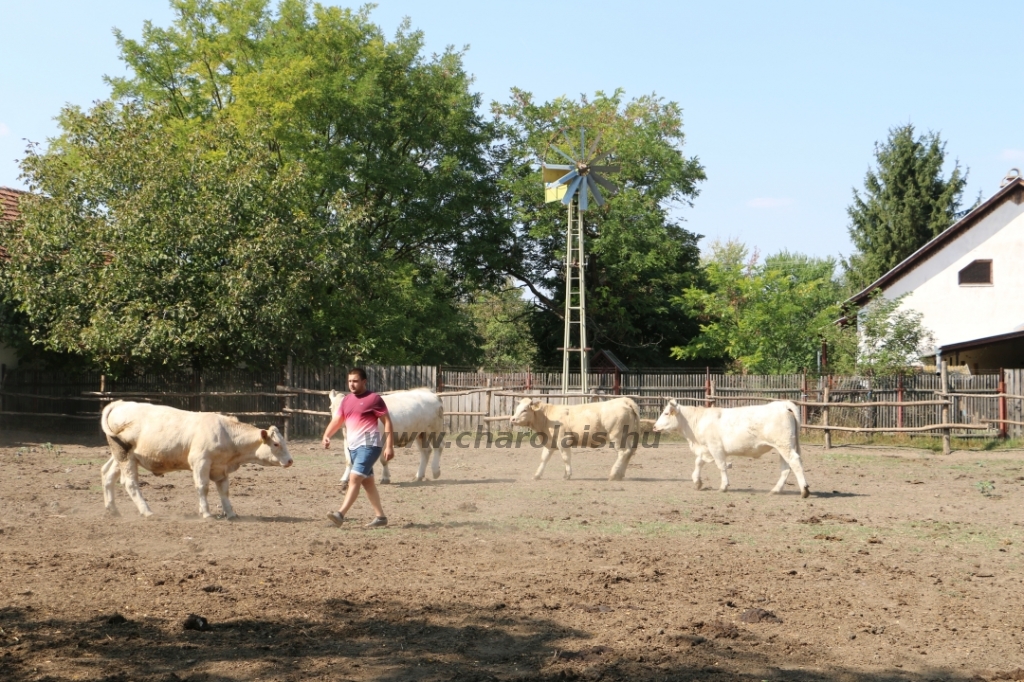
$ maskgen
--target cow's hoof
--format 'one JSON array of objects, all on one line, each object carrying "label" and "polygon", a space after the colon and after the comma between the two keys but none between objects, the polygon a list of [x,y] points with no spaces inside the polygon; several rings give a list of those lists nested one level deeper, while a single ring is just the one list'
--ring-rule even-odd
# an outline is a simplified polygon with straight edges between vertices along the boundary
[{"label": "cow's hoof", "polygon": [[225,517],[226,521],[235,521],[239,520],[239,518],[237,514],[233,514]]},{"label": "cow's hoof", "polygon": [[441,474],[440,469],[432,471],[432,476],[435,480],[439,478]]},{"label": "cow's hoof", "polygon": [[701,490],[703,486],[702,480],[697,480],[695,481],[694,482],[694,486],[695,490]]},{"label": "cow's hoof", "polygon": [[624,474],[620,472],[616,472],[609,476],[609,481],[619,481],[624,480]]},{"label": "cow's hoof", "polygon": [[380,480],[380,484],[382,484],[387,485],[391,483],[390,477],[386,479],[382,479]]},{"label": "cow's hoof", "polygon": [[540,474],[535,474],[533,477],[534,480],[540,480],[541,476]]},{"label": "cow's hoof", "polygon": [[810,493],[809,486],[808,487],[804,487],[802,490],[801,497],[805,498],[809,497]]},{"label": "cow's hoof", "polygon": [[111,517],[120,517],[121,515],[119,511],[114,507],[106,507],[106,514]]},{"label": "cow's hoof", "polygon": [[774,488],[770,490],[769,494],[775,495],[780,493],[780,490]]}]

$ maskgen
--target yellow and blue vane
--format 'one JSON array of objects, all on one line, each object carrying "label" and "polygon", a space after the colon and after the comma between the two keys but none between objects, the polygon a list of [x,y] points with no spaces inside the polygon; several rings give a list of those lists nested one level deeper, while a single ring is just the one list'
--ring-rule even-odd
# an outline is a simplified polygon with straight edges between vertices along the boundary
[{"label": "yellow and blue vane", "polygon": [[[560,201],[567,206],[578,196],[580,210],[588,210],[588,189],[598,206],[602,206],[605,200],[598,186],[613,194],[617,191],[616,185],[603,177],[600,173],[616,173],[620,171],[619,164],[596,165],[607,157],[608,153],[599,153],[600,134],[593,142],[588,151],[586,144],[585,131],[581,129],[579,155],[575,158],[552,144],[551,149],[568,160],[571,164],[542,164],[542,177],[545,184],[545,202]],[[566,133],[566,141],[571,151],[573,144]]]}]

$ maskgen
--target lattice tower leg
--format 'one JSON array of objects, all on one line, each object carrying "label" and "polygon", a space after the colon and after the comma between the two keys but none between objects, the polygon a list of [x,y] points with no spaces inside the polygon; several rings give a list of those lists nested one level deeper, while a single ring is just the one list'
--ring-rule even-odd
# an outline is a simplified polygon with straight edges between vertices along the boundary
[{"label": "lattice tower leg", "polygon": [[587,392],[589,388],[588,381],[587,336],[586,319],[584,249],[582,214],[575,199],[568,207],[565,273],[566,273],[562,389],[563,393],[567,393],[569,389],[570,355],[575,352],[580,353],[580,391]]}]

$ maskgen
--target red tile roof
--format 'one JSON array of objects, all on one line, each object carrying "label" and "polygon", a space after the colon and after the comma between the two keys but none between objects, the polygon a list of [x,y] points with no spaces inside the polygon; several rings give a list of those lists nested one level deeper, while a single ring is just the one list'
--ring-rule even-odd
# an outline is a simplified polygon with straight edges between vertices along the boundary
[{"label": "red tile roof", "polygon": [[[0,221],[4,222],[16,220],[20,215],[18,203],[22,195],[27,194],[24,191],[0,186]],[[0,244],[0,259],[5,261],[9,259],[8,253],[4,247]]]},{"label": "red tile roof", "polygon": [[22,195],[27,193],[24,191],[0,186],[0,221],[12,221],[18,218],[20,214],[18,203]]}]

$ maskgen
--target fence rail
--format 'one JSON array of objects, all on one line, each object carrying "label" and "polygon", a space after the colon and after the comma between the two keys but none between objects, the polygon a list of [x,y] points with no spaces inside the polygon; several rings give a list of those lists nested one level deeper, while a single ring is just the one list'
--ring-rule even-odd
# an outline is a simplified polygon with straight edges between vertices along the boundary
[{"label": "fence rail", "polygon": [[[454,432],[510,428],[505,421],[521,398],[528,396],[570,405],[628,395],[637,402],[643,419],[655,419],[669,397],[694,405],[734,407],[788,399],[800,407],[800,423],[810,429],[824,431],[828,445],[832,431],[871,433],[942,433],[946,439],[953,433],[979,432],[985,435],[1020,436],[1024,429],[1024,370],[1005,370],[999,375],[916,375],[905,377],[873,377],[788,375],[772,376],[734,375],[643,369],[623,374],[592,373],[588,377],[592,392],[561,394],[562,373],[553,371],[482,372],[423,366],[367,366],[369,388],[380,393],[425,387],[438,391],[444,405],[446,430]],[[218,372],[195,372],[173,375],[143,374],[120,378],[91,373],[44,372],[21,370],[0,373],[0,427],[98,429],[98,408],[113,399],[146,400],[189,410],[212,411],[235,415],[244,420],[278,424],[293,438],[318,437],[329,419],[329,392],[346,390],[347,368],[338,366],[308,367],[288,364],[280,371],[237,370]],[[579,385],[579,373],[570,376],[570,385]]]}]

